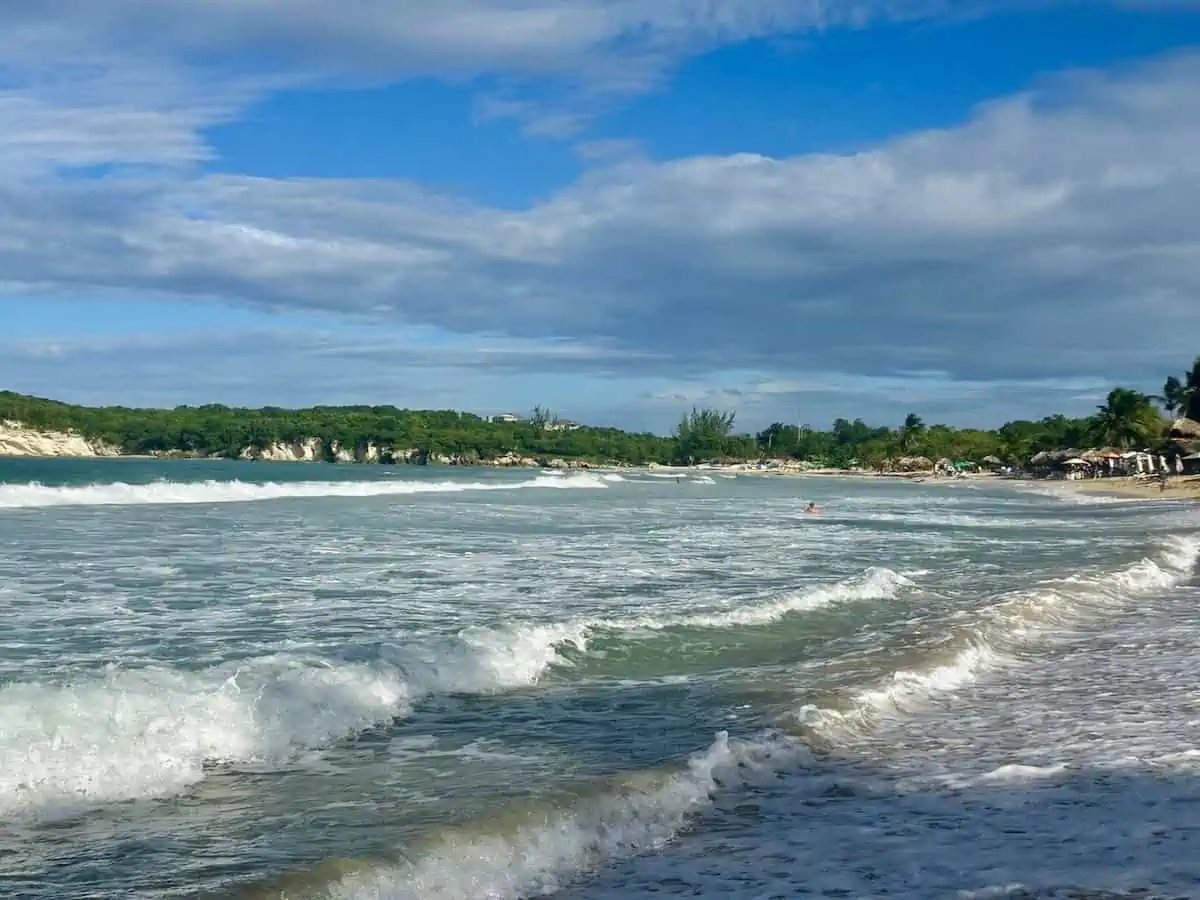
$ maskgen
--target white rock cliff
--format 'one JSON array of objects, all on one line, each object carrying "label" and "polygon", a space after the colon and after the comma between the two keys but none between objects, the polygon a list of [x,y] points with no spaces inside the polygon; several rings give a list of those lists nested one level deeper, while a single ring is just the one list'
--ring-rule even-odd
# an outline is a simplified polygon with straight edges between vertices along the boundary
[{"label": "white rock cliff", "polygon": [[120,449],[98,441],[92,441],[77,433],[35,430],[13,421],[2,421],[0,425],[0,456],[57,457],[113,457],[121,455]]},{"label": "white rock cliff", "polygon": [[[273,442],[262,448],[248,446],[239,451],[238,458],[244,461],[257,460],[271,462],[313,462],[328,461],[370,464],[386,463],[423,465],[430,464],[457,466],[481,465],[531,468],[546,465],[559,469],[590,468],[589,464],[582,461],[557,459],[547,460],[510,452],[491,460],[481,460],[474,454],[431,454],[416,448],[381,447],[374,442],[366,442],[353,447],[346,447],[335,441],[327,446],[321,438],[309,437],[289,442]],[[0,421],[0,456],[41,457],[116,457],[125,455],[121,448],[86,438],[77,432],[59,432],[34,429],[13,421]],[[193,455],[177,451],[167,451],[156,456]]]}]

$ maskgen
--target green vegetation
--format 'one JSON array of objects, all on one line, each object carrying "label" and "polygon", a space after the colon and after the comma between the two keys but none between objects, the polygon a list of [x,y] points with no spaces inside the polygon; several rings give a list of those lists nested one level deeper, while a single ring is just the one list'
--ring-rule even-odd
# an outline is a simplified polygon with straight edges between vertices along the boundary
[{"label": "green vegetation", "polygon": [[733,430],[735,413],[711,409],[693,409],[690,414],[684,415],[676,428],[669,456],[676,462],[692,463],[708,459],[749,459],[761,456],[762,452],[755,440],[745,435],[734,435]]},{"label": "green vegetation", "polygon": [[415,457],[457,456],[466,461],[494,459],[509,453],[552,458],[627,461],[634,464],[669,461],[673,454],[674,442],[652,434],[637,434],[609,428],[554,429],[556,422],[548,411],[539,409],[536,422],[494,423],[472,414],[449,411],[411,411],[389,406],[323,406],[293,410],[277,408],[244,409],[215,404],[166,410],[79,406],[0,391],[0,420],[12,420],[37,429],[79,432],[90,439],[98,439],[136,455],[176,451],[207,456],[237,457],[244,447],[261,449],[277,442],[291,443],[313,437],[323,442],[327,453],[334,442],[353,451],[371,442],[380,447],[416,451]]},{"label": "green vegetation", "polygon": [[1184,373],[1182,379],[1175,376],[1168,377],[1164,385],[1162,396],[1155,399],[1162,403],[1166,411],[1171,414],[1176,414],[1194,421],[1200,421],[1200,357],[1196,358],[1190,370]]},{"label": "green vegetation", "polygon": [[1164,449],[1167,422],[1155,404],[1170,412],[1200,419],[1200,357],[1189,372],[1166,380],[1161,398],[1115,387],[1093,415],[1075,419],[1057,415],[1034,421],[1012,421],[995,430],[959,429],[925,422],[912,412],[899,428],[872,427],[860,420],[837,419],[828,430],[776,423],[753,436],[735,433],[735,413],[712,409],[695,409],[682,417],[671,437],[594,427],[568,427],[546,408],[537,407],[525,422],[493,422],[472,414],[449,411],[415,411],[386,406],[240,409],[214,404],[168,410],[84,407],[0,391],[0,420],[14,420],[36,429],[78,432],[135,454],[176,453],[235,458],[246,449],[318,438],[328,459],[335,444],[354,453],[372,444],[383,450],[384,462],[393,448],[402,457],[423,460],[449,456],[460,462],[487,462],[507,455],[635,464],[769,458],[802,460],[815,465],[876,467],[904,457],[980,461],[990,457],[1022,464],[1040,451],[1100,447]]}]

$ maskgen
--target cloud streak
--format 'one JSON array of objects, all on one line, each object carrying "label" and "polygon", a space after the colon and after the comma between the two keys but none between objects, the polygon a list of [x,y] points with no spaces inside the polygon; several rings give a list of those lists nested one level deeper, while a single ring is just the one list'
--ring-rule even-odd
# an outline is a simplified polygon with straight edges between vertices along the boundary
[{"label": "cloud streak", "polygon": [[[912,392],[914,370],[928,371],[961,402],[987,383],[1015,395],[1033,384],[1148,379],[1194,355],[1200,303],[1200,53],[1183,53],[1112,72],[1074,71],[981,107],[956,127],[901,136],[861,152],[773,158],[749,153],[650,162],[631,144],[582,144],[593,167],[578,182],[525,209],[500,209],[449,198],[402,180],[277,179],[203,174],[204,130],[276,89],[327,77],[391,78],[414,74],[550,77],[594,95],[644,89],[676,60],[723,42],[894,18],[946,15],[940,2],[803,3],[768,0],[638,3],[616,0],[465,2],[396,8],[393,3],[253,0],[187,4],[155,0],[0,4],[0,267],[9,304],[45,295],[128,296],[335,316],[346,322],[439,330],[473,344],[424,363],[458,371],[485,366],[519,377],[533,371],[664,380],[646,396],[728,396],[779,408],[812,393],[804,384],[858,377],[882,397],[892,383]],[[332,352],[327,337],[261,344],[299,359]],[[544,118],[547,108],[500,100],[489,114]],[[270,63],[254,72],[241,61],[249,50]],[[980,13],[1001,4],[978,3],[953,10]],[[147,31],[156,33],[156,57],[145,53]],[[50,70],[40,60],[70,59]],[[367,341],[357,358],[374,360]]]},{"label": "cloud streak", "polygon": [[214,401],[237,405],[340,403],[385,403],[422,408],[458,408],[483,413],[548,405],[560,413],[596,424],[613,424],[667,433],[683,410],[697,404],[737,410],[740,428],[756,430],[775,420],[824,424],[839,416],[864,416],[874,422],[893,422],[913,407],[934,418],[945,413],[960,424],[994,424],[999,419],[1046,414],[1072,406],[1088,411],[1106,388],[1102,380],[1071,379],[959,382],[935,372],[880,377],[822,372],[798,372],[788,379],[770,378],[750,372],[679,372],[666,361],[567,343],[551,345],[498,340],[453,343],[419,333],[261,329],[235,332],[203,331],[0,341],[0,385],[32,393],[44,393],[41,386],[53,383],[55,397],[77,402],[161,406]]},{"label": "cloud streak", "polygon": [[0,182],[0,261],[10,285],[80,292],[119,289],[275,309],[304,310],[523,339],[569,338],[659,358],[687,358],[692,366],[773,371],[826,369],[880,375],[913,368],[937,369],[965,379],[1096,374],[1134,376],[1170,355],[1187,356],[1186,333],[1200,324],[1200,255],[1200,57],[1186,54],[1113,75],[1074,73],[1026,94],[988,104],[961,127],[906,136],[863,153],[775,159],[754,155],[627,163],[595,172],[541,204],[515,212],[447,200],[408,183],[204,177],[114,177],[88,181]]},{"label": "cloud streak", "polygon": [[627,78],[630,63],[656,66],[713,46],[774,34],[859,26],[878,20],[905,19],[1023,4],[1019,2],[924,0],[655,0],[447,0],[434,4],[398,4],[386,0],[227,0],[217,3],[170,0],[110,0],[102,5],[84,0],[46,0],[37,4],[2,4],[0,19],[7,47],[21,47],[28,56],[41,49],[111,48],[144,56],[147,35],[153,35],[160,50],[188,58],[211,58],[236,53],[268,54],[276,66],[344,72],[470,75],[495,72]]},{"label": "cloud streak", "polygon": [[[396,3],[391,0],[110,0],[44,0],[38,3],[0,3],[0,65],[16,78],[42,86],[46,80],[45,60],[68,61],[79,77],[70,79],[79,90],[123,72],[153,69],[199,83],[233,86],[270,72],[275,86],[368,83],[427,76],[488,83],[479,107],[481,116],[518,118],[528,134],[559,137],[575,133],[588,118],[623,98],[660,86],[675,63],[720,46],[753,39],[859,27],[878,22],[963,16],[1036,4],[1037,0],[644,0],[445,0],[435,3]],[[152,137],[170,124],[128,123]],[[96,117],[112,121],[133,113],[118,107]],[[177,119],[182,125],[192,120],[186,113]]]}]

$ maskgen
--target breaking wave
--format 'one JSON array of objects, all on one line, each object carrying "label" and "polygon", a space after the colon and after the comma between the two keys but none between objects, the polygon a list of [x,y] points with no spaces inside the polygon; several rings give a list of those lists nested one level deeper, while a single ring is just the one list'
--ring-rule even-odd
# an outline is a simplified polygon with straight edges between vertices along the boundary
[{"label": "breaking wave", "polygon": [[675,628],[722,628],[765,625],[787,615],[833,604],[894,597],[912,582],[892,570],[878,568],[841,582],[750,605],[704,614],[469,627],[455,635],[384,648],[367,663],[311,655],[275,654],[194,672],[156,666],[134,669],[111,667],[101,675],[60,683],[13,683],[0,688],[0,756],[10,761],[0,768],[0,815],[29,814],[45,817],[81,805],[176,794],[202,779],[207,765],[277,761],[407,715],[416,701],[433,694],[488,694],[535,686],[554,666],[572,666],[564,651],[586,652],[589,639],[597,633],[655,632]]},{"label": "breaking wave", "polygon": [[[351,874],[324,875],[321,869],[287,880],[287,896],[347,900],[417,900],[474,900],[481,897],[506,900],[554,894],[588,871],[611,861],[660,849],[678,835],[717,793],[794,765],[799,748],[787,739],[731,740],[726,732],[719,732],[711,746],[674,770],[645,771],[622,775],[565,809],[556,805],[535,808],[470,827],[443,830],[407,862],[371,865],[359,862]],[[263,891],[251,896],[279,896],[278,891]]]},{"label": "breaking wave", "polygon": [[654,618],[647,617],[621,620],[599,620],[594,625],[622,630],[642,629],[655,630],[673,628],[724,628],[767,625],[793,613],[813,610],[836,604],[874,599],[879,600],[893,599],[905,588],[911,587],[915,584],[906,576],[884,567],[872,567],[859,575],[834,584],[821,586],[776,597],[763,602],[707,612]]},{"label": "breaking wave", "polygon": [[558,651],[571,647],[580,652],[587,651],[590,640],[601,633],[634,635],[639,632],[652,633],[674,630],[717,630],[768,625],[790,615],[844,603],[892,599],[915,584],[904,575],[882,567],[871,567],[859,575],[838,582],[789,593],[753,603],[705,612],[616,618],[586,618],[565,622],[536,625],[518,624],[493,628],[475,628],[464,630],[463,635],[473,640],[481,640],[511,649],[515,666],[538,664],[544,670],[555,664],[571,664]]},{"label": "breaking wave", "polygon": [[272,482],[215,481],[182,482],[160,481],[144,484],[132,484],[120,482],[77,486],[47,486],[36,482],[24,484],[0,484],[0,509],[33,508],[59,506],[87,506],[233,503],[296,498],[400,496],[417,494],[534,489],[603,489],[608,486],[605,480],[592,474],[583,473],[567,476],[540,475],[530,480],[514,482],[336,481]]},{"label": "breaking wave", "polygon": [[67,684],[17,683],[0,688],[0,716],[6,724],[0,735],[0,815],[29,814],[46,817],[87,804],[172,795],[203,779],[205,763],[282,760],[305,747],[313,746],[407,712],[412,690],[398,673],[361,665],[339,666],[329,662],[279,656],[245,661],[242,665],[192,673],[162,666],[139,669],[110,668],[103,676]]},{"label": "breaking wave", "polygon": [[884,720],[919,712],[933,697],[965,687],[987,672],[1016,661],[1017,655],[1025,644],[1052,627],[1066,627],[1100,611],[1179,585],[1192,575],[1200,556],[1200,538],[1173,536],[1164,537],[1157,552],[1115,572],[1067,576],[1005,598],[987,609],[982,623],[950,636],[950,645],[958,649],[940,655],[923,668],[896,670],[886,682],[855,695],[844,709],[833,709],[806,704],[787,717],[821,740],[841,740],[868,733]]},{"label": "breaking wave", "polygon": [[206,765],[285,761],[299,752],[408,715],[414,702],[433,693],[492,693],[532,685],[557,658],[556,646],[571,635],[548,625],[517,629],[475,629],[427,646],[399,648],[392,659],[361,663],[298,654],[276,654],[194,672],[159,666],[131,669],[113,666],[101,675],[60,683],[13,683],[0,688],[0,759],[0,815],[29,814],[40,818],[88,804],[173,795],[203,779]]},{"label": "breaking wave", "polygon": [[[587,873],[619,859],[659,850],[682,832],[723,793],[804,770],[808,790],[819,792],[829,787],[804,737],[767,731],[747,740],[731,740],[726,732],[719,733],[711,746],[674,770],[641,771],[613,778],[603,789],[567,805],[553,804],[492,817],[471,827],[441,830],[420,846],[407,848],[404,862],[331,864],[288,879],[287,896],[344,900],[467,900],[481,896],[504,900],[556,894]],[[992,626],[977,633],[975,642],[944,663],[894,673],[891,682],[856,695],[853,710],[840,714],[822,709],[824,728],[843,732],[877,725],[882,717],[914,713],[936,693],[962,686],[1001,661],[1001,652],[990,647],[987,638],[1016,640],[1019,623],[1060,621],[1061,616],[1080,615],[1089,604],[1117,603],[1176,584],[1189,576],[1200,555],[1200,540],[1170,538],[1159,553],[1109,575],[1064,579],[1041,593],[1009,598],[996,606]],[[863,590],[893,594],[908,581],[886,570],[874,570],[857,579],[859,594],[845,584],[826,589],[831,597],[862,596]],[[995,779],[1026,777],[1032,773],[1011,768],[994,772]],[[277,890],[252,896],[280,896]]]}]

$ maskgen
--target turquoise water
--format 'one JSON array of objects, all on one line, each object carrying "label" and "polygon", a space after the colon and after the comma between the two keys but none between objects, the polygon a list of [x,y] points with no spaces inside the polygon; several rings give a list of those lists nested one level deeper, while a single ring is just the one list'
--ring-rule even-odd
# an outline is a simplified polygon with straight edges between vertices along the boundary
[{"label": "turquoise water", "polygon": [[[1094,500],[1018,484],[909,484],[876,480],[525,472],[218,462],[7,460],[0,462],[0,877],[12,897],[399,898],[880,897],[1051,896],[1072,886],[1187,896],[1200,878],[1196,838],[1200,723],[1198,511],[1188,505]],[[819,518],[799,513],[809,498],[826,507]]]}]

